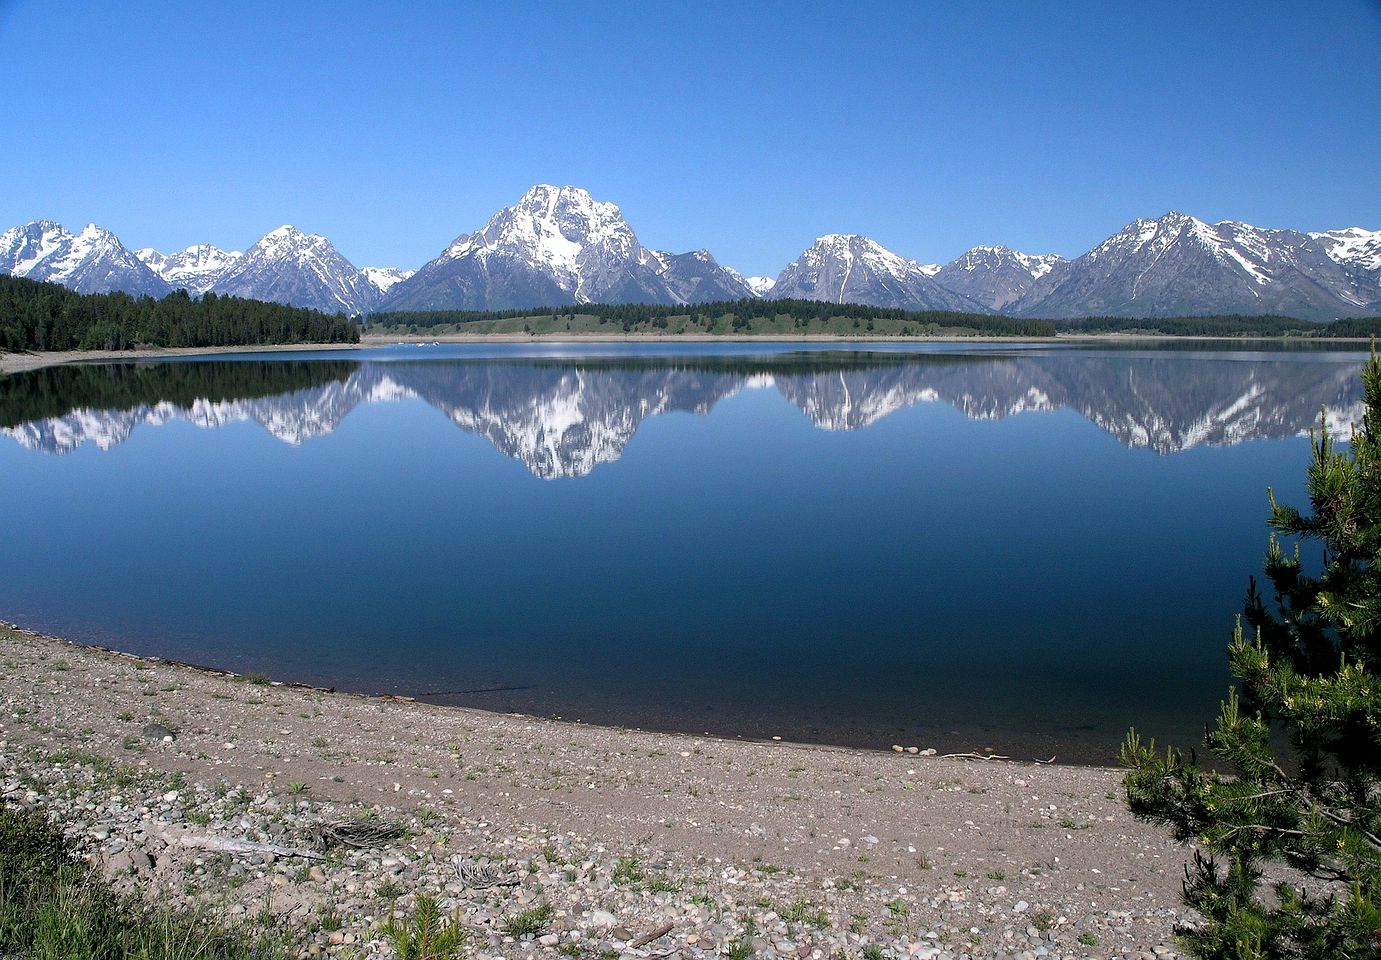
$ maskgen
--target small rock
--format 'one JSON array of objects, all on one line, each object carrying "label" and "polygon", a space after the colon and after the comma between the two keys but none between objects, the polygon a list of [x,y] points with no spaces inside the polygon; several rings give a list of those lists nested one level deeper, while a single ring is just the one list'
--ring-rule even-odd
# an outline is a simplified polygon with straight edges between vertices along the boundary
[{"label": "small rock", "polygon": [[141,732],[143,737],[148,740],[170,742],[176,739],[174,731],[162,724],[158,723],[150,723],[143,726]]}]

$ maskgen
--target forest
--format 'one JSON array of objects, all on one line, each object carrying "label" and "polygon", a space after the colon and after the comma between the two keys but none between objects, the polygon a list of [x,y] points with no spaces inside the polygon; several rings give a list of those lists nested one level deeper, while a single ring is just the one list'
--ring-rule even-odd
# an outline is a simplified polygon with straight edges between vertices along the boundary
[{"label": "forest", "polygon": [[359,342],[359,326],[344,314],[332,316],[313,310],[209,293],[195,300],[182,289],[160,299],[133,297],[125,293],[79,294],[58,284],[0,275],[0,351],[55,351],[93,349],[118,350],[139,347],[209,347],[259,344]]},{"label": "forest", "polygon": [[746,299],[685,305],[603,304],[497,311],[428,311],[374,314],[366,318],[367,333],[408,332],[539,333],[602,333],[800,335],[804,334],[899,336],[969,335],[1042,338],[1056,335],[1056,326],[1053,322],[984,314],[935,311],[916,311],[819,301]]},{"label": "forest", "polygon": [[802,300],[742,300],[689,305],[583,304],[577,306],[493,311],[440,310],[374,314],[363,319],[365,333],[378,335],[513,334],[614,334],[618,333],[787,336],[814,335],[845,336],[991,336],[1029,338],[1113,334],[1241,338],[1261,337],[1362,338],[1381,334],[1381,318],[1354,318],[1321,323],[1276,315],[1225,315],[1157,318],[1095,317],[1067,320],[1017,318],[1000,315],[932,311],[916,311]]}]

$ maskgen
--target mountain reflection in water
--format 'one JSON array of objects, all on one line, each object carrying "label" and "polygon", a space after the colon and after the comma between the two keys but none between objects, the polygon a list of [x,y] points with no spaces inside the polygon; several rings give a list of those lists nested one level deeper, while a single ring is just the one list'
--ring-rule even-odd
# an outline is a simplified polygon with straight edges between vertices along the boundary
[{"label": "mountain reflection in water", "polygon": [[538,478],[582,477],[602,463],[616,461],[645,419],[674,411],[705,415],[721,400],[751,389],[774,389],[824,431],[860,430],[911,404],[941,401],[978,420],[1066,408],[1076,411],[1127,445],[1167,454],[1195,447],[1300,435],[1318,424],[1322,408],[1331,428],[1346,436],[1362,410],[1356,363],[1259,357],[1211,363],[1181,354],[1002,352],[960,354],[817,352],[747,356],[652,357],[406,361],[267,360],[131,363],[55,367],[0,379],[0,430],[25,447],[62,455],[89,443],[107,451],[127,439],[135,428],[184,420],[209,429],[250,420],[294,446],[331,433],[359,405],[416,398],[441,411],[459,428],[482,435]]},{"label": "mountain reflection in water", "polygon": [[875,746],[898,744],[1109,762],[1130,725],[1162,742],[1196,743],[1230,681],[1224,649],[1267,540],[1268,486],[1284,503],[1305,503],[1306,433],[1325,415],[1341,431],[1359,416],[1361,352],[984,345],[889,345],[886,349],[710,344],[537,344],[393,348],[54,367],[0,381],[0,471],[8,552],[0,553],[0,617],[80,641],[343,689],[650,728]]}]

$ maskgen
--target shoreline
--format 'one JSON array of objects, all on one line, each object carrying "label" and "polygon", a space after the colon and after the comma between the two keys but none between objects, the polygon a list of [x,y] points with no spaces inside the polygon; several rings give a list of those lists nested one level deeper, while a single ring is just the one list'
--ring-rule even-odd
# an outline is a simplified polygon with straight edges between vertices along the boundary
[{"label": "shoreline", "polygon": [[296,351],[347,350],[359,349],[363,344],[345,343],[322,343],[318,344],[289,344],[273,345],[261,344],[214,347],[177,347],[137,349],[118,351],[89,350],[65,351],[39,351],[20,353],[0,352],[0,376],[29,371],[46,367],[74,363],[93,363],[145,359],[158,359],[231,353],[270,353]]},{"label": "shoreline", "polygon": [[[0,731],[7,796],[74,816],[96,859],[179,897],[184,878],[206,867],[178,845],[185,834],[237,837],[245,830],[216,795],[248,796],[248,811],[292,811],[286,830],[307,830],[306,821],[353,809],[416,820],[425,837],[396,852],[360,853],[326,871],[335,890],[375,894],[384,880],[438,884],[466,910],[472,909],[454,885],[454,859],[496,851],[522,865],[550,846],[579,848],[561,860],[578,868],[531,867],[542,888],[525,901],[564,904],[569,925],[549,943],[521,942],[528,955],[550,955],[597,910],[649,926],[672,921],[684,957],[715,957],[736,938],[759,936],[762,954],[820,958],[873,943],[920,958],[1009,956],[1044,946],[1067,956],[1128,957],[1168,941],[1179,914],[1178,879],[1188,851],[1129,815],[1120,802],[1120,772],[1106,768],[981,761],[602,727],[391,698],[334,693],[90,647],[0,624],[0,694],[6,705]],[[248,879],[235,896],[317,903],[331,888],[288,860],[241,864]],[[653,897],[610,878],[632,861],[673,877]],[[800,901],[821,910],[821,925],[802,925],[785,906]],[[171,812],[186,795],[200,797],[190,824]],[[346,943],[370,944],[367,918]],[[76,790],[99,794],[70,806],[63,798]],[[153,783],[143,801],[131,779]],[[501,893],[522,898],[527,884]]]},{"label": "shoreline", "polygon": [[871,755],[899,755],[905,758],[978,760],[1032,766],[1092,769],[1122,776],[1122,769],[1109,763],[1092,760],[1062,760],[1059,753],[1047,759],[968,751],[941,753],[936,748],[923,748],[913,745],[868,745],[795,739],[788,737],[707,731],[697,732],[669,727],[638,726],[611,720],[587,720],[462,704],[425,696],[340,688],[299,680],[277,679],[253,672],[240,673],[225,667],[151,654],[140,654],[115,647],[58,636],[0,619],[0,640],[5,630],[16,631],[77,649],[122,659],[186,670],[212,677],[242,682],[252,677],[264,677],[271,686],[306,691],[326,696],[356,698],[365,701],[423,704],[436,709],[478,713],[485,716],[521,718],[536,723],[551,723],[615,733],[643,734],[694,739],[711,739],[728,743],[764,744],[819,751],[830,751]]},{"label": "shoreline", "polygon": [[414,335],[409,334],[387,335],[372,333],[363,335],[359,343],[328,343],[262,344],[212,347],[155,348],[119,351],[42,351],[19,353],[0,352],[0,377],[56,365],[224,354],[335,351],[349,351],[401,344],[520,343],[765,343],[790,344],[797,343],[882,344],[899,343],[965,344],[970,343],[1054,344],[1158,343],[1170,342],[1251,344],[1255,343],[1367,345],[1369,338],[1176,336],[1157,334],[1058,334],[1052,338],[989,336],[953,337],[850,336],[811,334],[796,336],[729,334],[535,334],[513,333]]}]

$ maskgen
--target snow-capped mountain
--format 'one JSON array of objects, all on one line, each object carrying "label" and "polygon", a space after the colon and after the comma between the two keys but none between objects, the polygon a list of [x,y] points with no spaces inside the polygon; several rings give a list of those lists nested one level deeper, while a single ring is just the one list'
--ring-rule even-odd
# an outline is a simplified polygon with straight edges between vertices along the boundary
[{"label": "snow-capped mountain", "polygon": [[35,221],[0,233],[0,272],[42,281],[56,282],[82,293],[103,293],[119,290],[133,295],[161,297],[170,292],[170,287],[132,252],[125,248],[114,234],[95,224],[88,224],[79,234],[72,234],[60,225],[50,221]]},{"label": "snow-capped mountain", "polygon": [[1014,303],[1015,311],[1028,315],[1062,318],[1097,315],[1159,316],[1248,313],[1274,313],[1310,319],[1328,319],[1343,315],[1366,313],[1381,296],[1364,278],[1348,272],[1329,254],[1325,241],[1291,230],[1270,230],[1232,221],[1211,224],[1175,211],[1156,219],[1135,221],[1087,253],[1071,262],[1051,289]]},{"label": "snow-capped mountain", "polygon": [[361,314],[372,309],[380,297],[379,287],[339,252],[324,236],[306,233],[290,225],[285,225],[268,233],[248,249],[209,288],[212,292],[312,308],[329,313]]},{"label": "snow-capped mountain", "polygon": [[479,232],[459,236],[442,254],[390,291],[380,306],[381,310],[469,308],[500,309],[601,302],[681,303],[693,298],[730,299],[752,295],[749,289],[704,251],[677,256],[643,247],[615,204],[598,201],[581,188],[538,185],[528,190],[518,203],[495,214]]},{"label": "snow-capped mountain", "polygon": [[226,251],[209,244],[195,244],[175,253],[164,254],[152,248],[145,248],[135,251],[135,255],[174,289],[186,289],[197,296],[205,292],[243,255],[238,251]]},{"label": "snow-capped mountain", "polygon": [[1327,254],[1339,264],[1373,272],[1381,272],[1381,231],[1371,231],[1356,227],[1330,231],[1309,233],[1309,236],[1322,244]]},{"label": "snow-capped mountain", "polygon": [[1351,284],[1350,288],[1345,292],[1348,302],[1360,301],[1366,304],[1372,313],[1381,313],[1381,231],[1370,231],[1356,227],[1339,230],[1311,233],[1310,238],[1320,245],[1328,256],[1342,267]]},{"label": "snow-capped mountain", "polygon": [[755,296],[762,297],[767,297],[775,285],[777,279],[770,277],[758,276],[743,277],[744,281]]},{"label": "snow-capped mountain", "polygon": [[939,284],[929,267],[895,254],[869,238],[854,235],[830,234],[818,238],[813,245],[780,273],[768,296],[774,299],[822,300],[837,303],[856,303],[892,308],[973,312],[987,312],[980,303]]},{"label": "snow-capped mountain", "polygon": [[385,293],[398,283],[411,277],[416,271],[390,267],[363,267],[361,272],[369,282],[375,286],[381,294]]},{"label": "snow-capped mountain", "polygon": [[934,277],[940,284],[977,302],[992,310],[1001,312],[1020,302],[1037,299],[1057,283],[1068,263],[1058,255],[1029,255],[1004,246],[976,246],[936,271]]},{"label": "snow-capped mountain", "polygon": [[598,201],[580,188],[537,185],[516,203],[494,215],[480,231],[458,237],[442,254],[417,271],[386,267],[355,268],[326,238],[285,226],[264,236],[243,254],[202,243],[168,255],[151,248],[130,251],[111,233],[93,224],[75,235],[52,221],[37,221],[0,233],[0,272],[63,284],[81,292],[121,291],[158,297],[181,287],[196,295],[209,291],[357,315],[382,310],[539,308],[588,302],[683,304],[754,297],[813,299],[893,308],[985,312],[1063,319],[1102,315],[1149,317],[1235,313],[1275,313],[1316,320],[1381,314],[1381,232],[1356,227],[1307,233],[1225,221],[1212,224],[1178,212],[1135,221],[1077,259],[1023,253],[1000,245],[975,247],[944,266],[909,260],[861,235],[824,235],[776,277],[743,277],[703,249],[677,255],[644,247],[615,204]]}]

